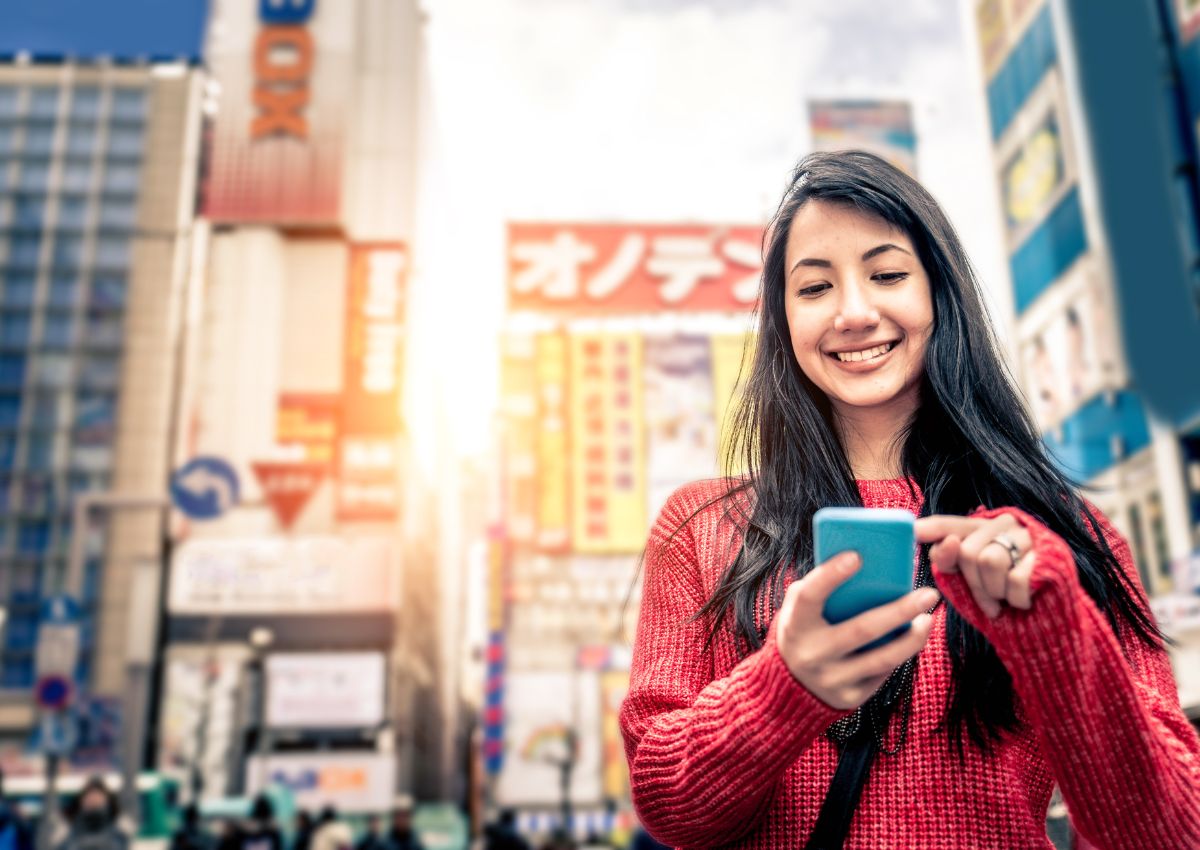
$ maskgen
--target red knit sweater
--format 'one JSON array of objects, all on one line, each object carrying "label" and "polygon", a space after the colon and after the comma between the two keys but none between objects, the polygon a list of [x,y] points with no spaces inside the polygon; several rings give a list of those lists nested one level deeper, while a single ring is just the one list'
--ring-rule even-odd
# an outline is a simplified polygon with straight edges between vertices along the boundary
[{"label": "red knit sweater", "polygon": [[[1001,508],[978,514],[1011,513],[1030,531],[1036,553],[1031,611],[1006,608],[994,622],[981,614],[961,576],[935,576],[943,597],[988,637],[1014,678],[1021,729],[1006,737],[989,757],[969,745],[962,764],[936,726],[944,716],[951,677],[945,639],[945,606],[938,606],[929,642],[919,658],[908,737],[898,755],[877,758],[850,828],[846,848],[1050,848],[1044,822],[1053,785],[1059,783],[1077,829],[1101,848],[1200,849],[1200,741],[1181,711],[1167,656],[1125,635],[1126,656],[1107,621],[1079,584],[1071,553],[1060,537],[1017,509]],[[690,619],[711,594],[738,538],[718,503],[702,512],[671,540],[670,535],[692,512],[721,491],[718,481],[687,485],[671,497],[650,534],[630,690],[620,712],[635,808],[649,832],[675,847],[801,848],[807,839],[837,763],[836,747],[822,734],[843,712],[827,705],[793,678],[776,649],[773,626],[763,649],[740,659],[730,632],[722,629],[709,652],[704,651],[707,623]],[[865,505],[920,510],[903,480],[859,483]],[[1104,535],[1127,573],[1138,581],[1127,543],[1102,519]]]}]

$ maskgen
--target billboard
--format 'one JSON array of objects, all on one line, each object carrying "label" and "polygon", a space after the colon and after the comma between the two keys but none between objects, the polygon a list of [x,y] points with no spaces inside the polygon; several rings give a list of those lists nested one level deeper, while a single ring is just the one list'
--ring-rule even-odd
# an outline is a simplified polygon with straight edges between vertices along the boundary
[{"label": "billboard", "polygon": [[252,0],[215,0],[205,52],[212,75],[215,104],[203,205],[205,214],[216,223],[257,223],[318,226],[336,226],[341,220],[342,174],[347,120],[352,106],[346,94],[352,91],[357,4],[352,3],[308,0],[287,3]]},{"label": "billboard", "polygon": [[659,312],[663,310],[741,312],[752,310],[757,300],[761,265],[762,227],[732,226],[562,223],[510,223],[508,230],[508,309],[566,315]]},{"label": "billboard", "polygon": [[278,398],[276,414],[276,429],[275,438],[277,445],[295,460],[332,466],[338,432],[339,406],[338,396],[331,394],[283,393]]},{"label": "billboard", "polygon": [[246,795],[253,796],[270,784],[285,787],[293,793],[295,808],[316,812],[329,805],[343,813],[377,813],[390,810],[395,800],[396,759],[394,754],[341,752],[335,753],[276,754],[265,756],[252,756],[247,761],[245,775]]},{"label": "billboard", "polygon": [[535,362],[537,389],[537,525],[536,542],[540,550],[548,552],[564,552],[570,545],[570,507],[568,466],[567,401],[567,337],[560,333],[545,333],[537,335]]},{"label": "billboard", "polygon": [[877,155],[911,175],[916,176],[916,140],[910,103],[901,101],[851,100],[812,100],[809,104],[813,151],[832,151],[850,149],[860,149]]},{"label": "billboard", "polygon": [[172,615],[225,614],[229,615],[269,613],[273,615],[391,611],[395,605],[393,542],[387,539],[363,537],[299,537],[189,538],[173,551],[168,605]]},{"label": "billboard", "polygon": [[269,655],[266,659],[267,686],[266,723],[275,728],[350,728],[378,726],[384,720],[386,670],[385,655],[379,652],[352,653],[285,653]]}]

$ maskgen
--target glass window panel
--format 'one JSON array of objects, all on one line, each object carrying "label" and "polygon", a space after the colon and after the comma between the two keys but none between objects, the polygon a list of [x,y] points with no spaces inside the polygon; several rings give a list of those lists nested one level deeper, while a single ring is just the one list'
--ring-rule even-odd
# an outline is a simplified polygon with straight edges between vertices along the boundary
[{"label": "glass window panel", "polygon": [[120,346],[123,338],[123,315],[110,312],[93,312],[88,315],[86,331],[84,339],[86,345],[95,348],[111,348]]},{"label": "glass window panel", "polygon": [[96,446],[84,445],[77,445],[72,448],[70,463],[72,469],[95,472],[106,472],[112,468],[113,462],[113,451],[111,445],[100,445]]},{"label": "glass window panel", "polygon": [[111,127],[108,142],[108,151],[110,155],[122,157],[141,156],[143,143],[143,134],[140,126],[118,126]]},{"label": "glass window panel", "polygon": [[58,107],[59,93],[58,87],[52,86],[39,86],[33,88],[30,93],[30,114],[35,117],[52,118],[56,116]]},{"label": "glass window panel", "polygon": [[40,157],[49,157],[53,150],[54,134],[54,125],[50,123],[32,123],[26,126],[24,142],[22,150],[25,155]]},{"label": "glass window panel", "polygon": [[74,90],[70,109],[72,117],[91,118],[98,116],[100,108],[100,88],[93,86],[81,86]]},{"label": "glass window panel", "polygon": [[0,154],[8,154],[12,152],[14,148],[14,143],[15,133],[12,126],[0,126]]},{"label": "glass window panel", "polygon": [[71,356],[64,354],[39,354],[34,356],[33,365],[33,382],[39,386],[53,388],[62,388],[67,386],[71,379]]},{"label": "glass window panel", "polygon": [[55,240],[53,252],[53,259],[56,265],[63,267],[76,268],[82,265],[84,256],[84,239],[80,236],[62,234]]},{"label": "glass window panel", "polygon": [[123,236],[100,237],[96,242],[95,261],[96,265],[111,269],[126,269],[129,264],[130,247],[128,238]]},{"label": "glass window panel", "polygon": [[0,433],[0,467],[6,468],[10,468],[15,464],[16,446],[17,440],[15,432],[9,433]]},{"label": "glass window panel", "polygon": [[25,554],[39,554],[45,551],[49,545],[50,533],[50,523],[45,520],[25,520],[20,523],[18,529],[17,544],[18,552]]},{"label": "glass window panel", "polygon": [[74,441],[77,446],[111,446],[115,435],[116,397],[115,393],[103,393],[85,392],[78,395],[75,413],[75,424]]},{"label": "glass window panel", "polygon": [[31,470],[42,471],[48,471],[56,467],[56,450],[57,440],[54,432],[35,432],[28,439],[26,445],[26,467]]},{"label": "glass window panel", "polygon": [[45,195],[20,195],[15,198],[13,206],[13,222],[18,228],[33,229],[39,229],[43,227],[45,218],[46,204]]},{"label": "glass window panel", "polygon": [[114,89],[113,94],[112,112],[114,116],[129,120],[135,120],[144,118],[146,107],[146,93],[144,89],[138,88],[121,87]]},{"label": "glass window panel", "polygon": [[6,276],[3,283],[2,297],[0,297],[0,303],[7,307],[32,307],[34,300],[36,280],[32,274],[17,272],[13,272]]},{"label": "glass window panel", "polygon": [[139,169],[137,165],[131,164],[110,163],[105,172],[103,183],[104,191],[116,193],[135,193],[138,187],[138,181]]},{"label": "glass window panel", "polygon": [[6,689],[21,690],[32,688],[34,682],[34,670],[32,658],[24,656],[18,658],[6,655],[3,665],[0,686]]},{"label": "glass window panel", "polygon": [[18,234],[13,236],[10,243],[9,260],[11,264],[26,267],[37,266],[39,259],[41,244],[41,238],[39,234]]},{"label": "glass window panel", "polygon": [[10,312],[0,313],[0,342],[5,348],[23,347],[28,346],[30,342],[32,326],[32,314],[26,311]]},{"label": "glass window panel", "polygon": [[136,202],[130,197],[120,197],[118,198],[105,198],[101,203],[99,215],[99,223],[102,228],[132,228],[135,222],[136,214]]},{"label": "glass window panel", "polygon": [[22,163],[19,181],[20,188],[26,191],[35,192],[45,192],[47,187],[49,175],[49,163],[41,160],[29,160]]},{"label": "glass window panel", "polygon": [[90,297],[90,306],[94,308],[107,309],[115,309],[124,307],[126,299],[127,282],[125,276],[109,274],[95,276],[92,282]]},{"label": "glass window panel", "polygon": [[56,271],[50,281],[50,288],[49,305],[56,307],[73,307],[78,299],[79,287],[79,279],[77,273],[66,271],[60,272]]},{"label": "glass window panel", "polygon": [[[20,416],[21,404],[21,396],[16,394],[0,394],[0,427],[12,427],[18,424]],[[3,484],[0,482],[0,490],[3,490]]]},{"label": "glass window panel", "polygon": [[65,406],[68,398],[67,393],[40,391],[34,395],[32,424],[38,428],[52,429],[66,423]]},{"label": "glass window panel", "polygon": [[0,354],[0,385],[11,387],[20,386],[24,383],[26,364],[26,356],[16,354]]},{"label": "glass window panel", "polygon": [[53,507],[52,488],[52,477],[44,474],[34,474],[21,476],[18,486],[19,493],[18,500],[23,509],[30,512],[45,512]]},{"label": "glass window panel", "polygon": [[86,160],[73,159],[65,162],[63,170],[63,178],[62,183],[64,191],[77,192],[85,192],[90,190],[92,169],[90,161]]},{"label": "glass window panel", "polygon": [[82,229],[87,223],[88,204],[86,198],[75,196],[62,196],[59,201],[57,221],[59,227],[70,229]]},{"label": "glass window panel", "polygon": [[91,355],[81,361],[80,380],[81,386],[92,389],[100,389],[115,388],[118,382],[119,370],[119,362],[117,357],[113,356]]},{"label": "glass window panel", "polygon": [[46,314],[43,327],[42,343],[46,348],[63,349],[69,348],[73,342],[73,323],[71,314],[55,311]]},{"label": "glass window panel", "polygon": [[68,127],[67,140],[67,150],[69,154],[85,156],[89,156],[94,152],[98,136],[97,124],[90,122],[73,123]]},{"label": "glass window panel", "polygon": [[12,86],[0,86],[0,118],[7,118],[15,116],[17,108],[18,98],[18,90]]}]

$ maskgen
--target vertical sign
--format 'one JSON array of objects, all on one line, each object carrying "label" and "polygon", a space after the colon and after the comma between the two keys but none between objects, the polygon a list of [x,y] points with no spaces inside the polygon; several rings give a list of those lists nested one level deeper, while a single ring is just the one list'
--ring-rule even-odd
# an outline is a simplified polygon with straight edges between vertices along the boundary
[{"label": "vertical sign", "polygon": [[488,642],[486,654],[486,667],[483,750],[486,772],[492,776],[498,775],[503,766],[504,744],[504,688],[507,575],[505,542],[499,529],[493,529],[488,544]]},{"label": "vertical sign", "polygon": [[537,337],[536,366],[538,416],[537,453],[537,546],[545,552],[564,552],[570,545],[570,531],[567,420],[566,398],[567,380],[567,337],[560,333],[543,333]]},{"label": "vertical sign", "polygon": [[752,366],[754,336],[750,334],[716,334],[711,339],[711,352],[714,401],[714,418],[718,432],[718,452],[721,473],[734,475],[744,472],[740,459],[734,457],[732,468],[726,469],[724,465],[730,449],[734,419],[746,378]]},{"label": "vertical sign", "polygon": [[256,222],[328,226],[340,222],[341,174],[352,75],[357,3],[306,0],[217,0],[206,53],[217,88],[218,109],[213,124],[204,202],[205,213],[216,222]]},{"label": "vertical sign", "polygon": [[510,539],[520,545],[534,542],[537,508],[537,464],[538,458],[537,435],[537,388],[535,370],[536,337],[528,334],[509,334],[504,337],[501,367],[505,494],[504,512]]},{"label": "vertical sign", "polygon": [[641,338],[634,334],[583,334],[571,336],[571,424],[573,541],[575,551],[586,554],[640,552],[646,532],[641,383]]},{"label": "vertical sign", "polygon": [[406,258],[403,245],[386,243],[350,245],[345,345],[345,366],[342,399],[338,518],[344,520],[390,520],[396,516],[398,505],[396,478],[398,472],[397,437],[400,426],[401,380],[403,368],[403,328]]}]

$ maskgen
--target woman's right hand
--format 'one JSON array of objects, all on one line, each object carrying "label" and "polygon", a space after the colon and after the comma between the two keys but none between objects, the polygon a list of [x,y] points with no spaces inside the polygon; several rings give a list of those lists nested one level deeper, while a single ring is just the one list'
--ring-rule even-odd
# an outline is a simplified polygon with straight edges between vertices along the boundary
[{"label": "woman's right hand", "polygon": [[[816,567],[804,577],[790,584],[776,620],[776,641],[779,652],[793,676],[811,692],[831,707],[850,710],[862,705],[884,682],[894,669],[923,648],[930,634],[932,616],[926,612],[940,597],[933,587],[915,590],[895,601],[869,610],[836,625],[828,623],[822,615],[825,602],[834,590],[859,568],[861,561],[855,552],[843,552]],[[865,652],[855,653],[858,649],[904,624],[910,622],[911,628],[890,642]]]}]

